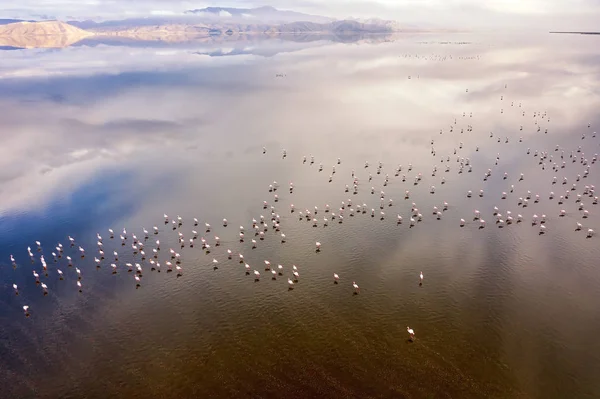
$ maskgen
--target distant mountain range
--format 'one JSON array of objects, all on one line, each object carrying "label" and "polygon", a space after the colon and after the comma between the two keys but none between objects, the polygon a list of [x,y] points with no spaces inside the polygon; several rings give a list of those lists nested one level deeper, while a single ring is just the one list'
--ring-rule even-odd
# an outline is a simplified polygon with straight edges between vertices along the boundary
[{"label": "distant mountain range", "polygon": [[[348,35],[381,34],[404,30],[394,21],[374,19],[368,20],[334,20],[330,18],[291,11],[278,10],[272,7],[262,7],[249,9],[241,8],[208,7],[200,9],[189,10],[178,16],[138,18],[98,22],[89,20],[81,21],[47,21],[35,22],[15,20],[0,20],[0,46],[21,47],[52,47],[68,45],[89,36],[107,36],[143,40],[157,40],[169,42],[188,41],[204,37],[225,35],[232,36],[264,35],[272,36],[296,34],[301,35],[313,34],[341,36]],[[408,31],[415,31],[414,27]]]},{"label": "distant mountain range", "polygon": [[305,22],[326,23],[333,22],[334,19],[326,17],[313,15],[292,11],[279,10],[273,7],[267,6],[249,9],[237,8],[210,7],[185,11],[184,15],[191,15],[204,18],[221,19],[225,18],[235,20],[250,22],[255,19],[262,22],[279,23],[285,23],[302,21]]},{"label": "distant mountain range", "polygon": [[588,31],[552,31],[548,33],[561,34],[572,34],[591,35],[600,35],[600,32]]}]

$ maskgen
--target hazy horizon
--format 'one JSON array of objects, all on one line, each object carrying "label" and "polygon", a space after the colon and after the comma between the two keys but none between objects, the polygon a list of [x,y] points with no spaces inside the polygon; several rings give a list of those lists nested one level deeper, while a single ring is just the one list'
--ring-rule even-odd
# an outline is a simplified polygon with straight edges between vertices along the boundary
[{"label": "hazy horizon", "polygon": [[600,16],[600,3],[593,0],[577,0],[568,4],[555,0],[544,2],[537,0],[518,1],[514,0],[502,1],[497,0],[481,2],[473,0],[451,0],[447,1],[435,0],[376,0],[372,1],[358,0],[353,1],[331,0],[281,0],[277,1],[231,0],[224,2],[211,1],[159,0],[142,1],[138,0],[86,0],[82,1],[68,0],[7,0],[0,10],[0,18],[32,19],[85,20],[109,20],[141,17],[174,16],[183,16],[186,10],[208,7],[253,8],[264,6],[272,6],[280,10],[289,10],[339,19],[350,18],[378,18],[395,20],[402,24],[433,26],[440,28],[491,29],[569,30],[574,31],[597,30],[597,21]]}]

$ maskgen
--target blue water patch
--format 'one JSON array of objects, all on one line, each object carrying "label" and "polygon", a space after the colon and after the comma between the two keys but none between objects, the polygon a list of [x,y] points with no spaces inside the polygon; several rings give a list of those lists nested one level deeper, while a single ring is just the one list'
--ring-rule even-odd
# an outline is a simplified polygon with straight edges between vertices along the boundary
[{"label": "blue water patch", "polygon": [[80,237],[91,235],[87,232],[93,227],[107,225],[133,212],[135,205],[133,196],[125,196],[121,194],[127,190],[133,179],[132,172],[119,172],[115,171],[98,175],[80,187],[66,198],[62,197],[53,199],[46,208],[25,213],[1,215],[0,220],[0,265],[8,261],[9,251],[15,254],[16,259],[24,259],[28,256],[26,250],[27,246],[35,247],[35,241],[39,240],[47,249],[54,248],[59,240],[64,246],[68,244],[67,236]]}]

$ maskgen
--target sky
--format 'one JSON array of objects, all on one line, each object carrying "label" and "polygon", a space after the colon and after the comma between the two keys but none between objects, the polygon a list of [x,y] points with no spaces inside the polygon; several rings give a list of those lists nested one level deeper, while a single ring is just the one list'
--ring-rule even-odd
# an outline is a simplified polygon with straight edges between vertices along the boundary
[{"label": "sky", "polygon": [[7,18],[60,19],[87,19],[102,20],[155,15],[179,15],[186,10],[211,6],[251,8],[268,5],[281,9],[285,9],[338,18],[354,17],[363,18],[377,17],[397,20],[402,23],[429,24],[445,27],[539,27],[544,29],[589,30],[599,30],[600,0],[478,0],[238,0],[216,1],[168,0],[3,0],[0,6],[0,17]]}]

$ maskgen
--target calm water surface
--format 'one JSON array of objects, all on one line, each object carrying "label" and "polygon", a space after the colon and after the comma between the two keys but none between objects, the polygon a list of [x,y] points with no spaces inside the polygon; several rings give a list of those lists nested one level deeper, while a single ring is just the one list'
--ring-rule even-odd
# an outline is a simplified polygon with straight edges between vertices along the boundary
[{"label": "calm water surface", "polygon": [[[590,165],[589,177],[576,181],[587,167],[569,157],[579,146],[589,162],[599,149],[600,117],[600,49],[597,38],[584,36],[432,34],[338,43],[329,40],[202,43],[154,47],[150,44],[88,43],[59,50],[6,50],[0,59],[0,350],[0,398],[230,398],[234,397],[337,398],[482,398],[591,398],[600,396],[600,344],[599,237],[585,238],[588,227],[600,232],[600,206],[584,195],[586,219],[575,200],[585,185],[600,185],[597,163]],[[145,242],[147,254],[160,241],[161,274],[131,252],[131,235],[156,225],[160,231]],[[280,233],[269,228],[263,241],[253,235],[252,218],[271,217],[264,200],[280,215]],[[324,228],[325,204],[335,211],[350,198],[354,205],[367,203],[368,212],[333,220]],[[187,242],[196,228],[212,247],[209,255],[199,246],[180,248],[176,237],[180,231]],[[496,227],[493,208],[523,215],[524,223]],[[170,247],[181,253],[183,276],[165,272]],[[96,269],[96,232],[103,236],[106,257]],[[238,253],[263,276],[259,283],[244,272]],[[297,215],[318,205],[318,228]],[[286,271],[273,282],[264,268],[264,259]],[[126,262],[141,263],[143,271],[139,290]],[[408,227],[413,201],[423,215],[423,221]],[[532,215],[546,215],[546,234],[531,224]],[[82,294],[77,291],[75,267],[67,267],[67,254],[82,273]],[[529,191],[541,199],[525,208],[516,204]],[[178,231],[164,223],[163,214],[184,219]],[[301,277],[293,290],[287,291],[293,263]],[[469,159],[473,169],[459,174],[457,156]],[[562,206],[556,200],[575,182],[578,186]],[[449,205],[439,221],[431,213],[446,200]],[[472,218],[476,208],[488,222],[484,230]],[[534,150],[550,152],[543,171]],[[48,287],[47,297],[35,283],[33,269]],[[66,248],[56,263],[51,254],[60,241]],[[385,191],[385,218],[381,221],[379,191]],[[406,325],[416,330],[416,342],[407,342]],[[110,273],[115,249],[119,254],[116,276]],[[118,235],[125,226],[130,237],[123,247]],[[48,277],[41,271],[40,254],[48,260]],[[353,170],[359,181],[358,195],[352,194]],[[239,225],[246,228],[245,242],[239,241]],[[360,295],[353,295],[352,280],[361,286]],[[275,193],[267,189],[275,180],[281,185]],[[36,253],[32,263],[26,253],[27,245]],[[76,247],[69,247],[67,236],[76,237]],[[24,304],[30,305],[30,317],[23,317]],[[79,244],[87,250],[85,258],[79,258]],[[340,274],[340,284],[333,285],[333,273]],[[108,227],[118,233],[109,240]],[[426,277],[419,287],[419,271]],[[8,255],[18,260],[14,269]]]}]

